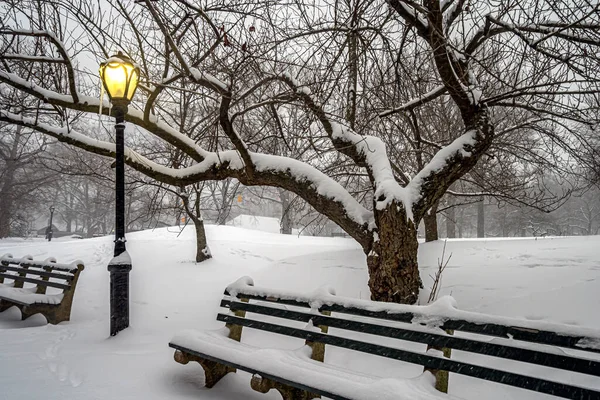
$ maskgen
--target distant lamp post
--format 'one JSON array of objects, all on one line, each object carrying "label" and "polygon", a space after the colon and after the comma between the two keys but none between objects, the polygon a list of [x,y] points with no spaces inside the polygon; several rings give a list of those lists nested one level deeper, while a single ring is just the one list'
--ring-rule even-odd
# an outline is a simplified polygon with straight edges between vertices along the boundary
[{"label": "distant lamp post", "polygon": [[129,57],[120,52],[101,64],[99,72],[105,89],[112,104],[113,114],[116,120],[116,179],[115,238],[114,257],[109,264],[108,269],[110,273],[110,292],[111,322],[110,333],[112,337],[129,326],[129,273],[132,268],[131,261],[125,247],[125,206],[124,163],[124,134],[125,126],[124,119],[129,104],[135,93],[139,78],[139,69]]},{"label": "distant lamp post", "polygon": [[53,232],[52,226],[53,224],[53,214],[55,210],[55,208],[54,206],[50,206],[49,211],[50,209],[50,214],[49,225],[46,231],[46,238],[49,242],[50,241],[52,240]]}]

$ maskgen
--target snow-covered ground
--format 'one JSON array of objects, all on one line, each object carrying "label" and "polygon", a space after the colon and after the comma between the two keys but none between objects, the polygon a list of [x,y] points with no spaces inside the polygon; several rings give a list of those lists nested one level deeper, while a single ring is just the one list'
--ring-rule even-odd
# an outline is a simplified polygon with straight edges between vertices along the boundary
[{"label": "snow-covered ground", "polygon": [[[278,392],[262,394],[250,390],[248,373],[231,374],[210,390],[202,388],[203,372],[198,364],[179,365],[173,359],[173,351],[166,345],[174,335],[184,329],[219,329],[222,325],[215,318],[224,287],[244,275],[252,276],[258,286],[298,291],[311,291],[324,284],[335,287],[338,295],[369,298],[365,257],[352,239],[288,236],[228,226],[206,226],[213,259],[201,264],[194,264],[194,229],[189,227],[178,237],[176,228],[129,233],[127,247],[133,261],[131,277],[131,327],[113,338],[109,338],[109,275],[106,267],[112,255],[113,243],[110,237],[83,240],[57,239],[50,243],[40,240],[0,240],[0,254],[11,253],[17,258],[28,254],[39,260],[53,255],[60,263],[82,259],[86,265],[76,291],[71,321],[57,326],[47,325],[40,314],[22,322],[19,311],[14,308],[0,314],[0,400],[67,399],[203,399],[280,399]],[[600,236],[589,237],[498,240],[448,240],[446,252],[452,256],[443,278],[441,295],[452,294],[461,309],[536,320],[540,319],[600,329]],[[325,362],[385,377],[414,377],[420,374],[421,367],[328,347]],[[450,394],[466,399],[542,399],[551,397],[451,374]],[[442,241],[420,245],[419,258],[426,287],[430,286],[443,246]],[[243,342],[292,348],[301,346],[303,341],[287,338],[273,340],[268,334],[245,329]],[[502,361],[494,365],[553,379],[565,377],[563,372]],[[574,383],[600,388],[600,383],[577,374],[565,378]],[[490,365],[488,360],[455,352],[454,357]]]}]

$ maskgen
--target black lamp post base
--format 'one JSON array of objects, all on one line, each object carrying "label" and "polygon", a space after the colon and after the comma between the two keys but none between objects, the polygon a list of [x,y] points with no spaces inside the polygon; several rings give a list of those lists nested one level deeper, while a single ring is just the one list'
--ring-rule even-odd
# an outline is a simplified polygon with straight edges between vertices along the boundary
[{"label": "black lamp post base", "polygon": [[129,273],[132,268],[131,259],[126,251],[117,256],[112,259],[108,266],[108,270],[110,273],[110,335],[114,336],[119,332],[129,326]]}]

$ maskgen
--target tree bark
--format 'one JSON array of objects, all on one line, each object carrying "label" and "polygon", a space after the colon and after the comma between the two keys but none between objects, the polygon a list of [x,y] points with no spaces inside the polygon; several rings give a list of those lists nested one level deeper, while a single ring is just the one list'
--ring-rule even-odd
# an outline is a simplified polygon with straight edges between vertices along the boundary
[{"label": "tree bark", "polygon": [[206,235],[204,224],[202,219],[193,217],[196,235],[196,262],[198,263],[206,260],[212,258],[209,248],[207,244]]},{"label": "tree bark", "polygon": [[280,225],[280,232],[283,234],[292,234],[292,223],[291,206],[289,192],[285,190],[279,190],[280,198],[281,199],[282,213]]},{"label": "tree bark", "polygon": [[437,213],[438,203],[435,203],[425,214],[423,219],[424,221],[426,241],[427,242],[438,240],[438,234]]},{"label": "tree bark", "polygon": [[485,228],[484,201],[484,197],[482,197],[477,206],[477,237],[480,238],[484,238],[485,236]]},{"label": "tree bark", "polygon": [[378,240],[373,241],[371,247],[365,250],[369,274],[369,284],[372,300],[410,304],[416,303],[421,285],[417,260],[418,245],[417,236],[417,229],[414,222],[408,219],[404,207],[393,202],[382,211],[376,210],[376,216],[378,223]]}]

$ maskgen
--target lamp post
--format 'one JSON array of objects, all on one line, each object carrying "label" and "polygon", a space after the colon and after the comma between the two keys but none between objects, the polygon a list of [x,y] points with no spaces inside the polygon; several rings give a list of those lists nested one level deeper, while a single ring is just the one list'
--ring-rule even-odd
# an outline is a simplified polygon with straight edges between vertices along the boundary
[{"label": "lamp post", "polygon": [[49,225],[46,232],[46,238],[49,240],[47,241],[51,241],[53,234],[52,226],[53,222],[53,214],[55,210],[55,208],[54,206],[50,206],[49,211],[50,209],[50,214]]},{"label": "lamp post", "polygon": [[126,251],[125,241],[125,199],[124,176],[124,132],[125,128],[124,119],[129,104],[136,90],[139,77],[139,69],[129,57],[120,52],[111,57],[100,65],[100,74],[104,87],[112,104],[112,108],[116,123],[116,180],[115,191],[116,197],[115,220],[115,236],[114,257],[107,267],[110,272],[110,335],[113,336],[129,326],[129,273],[132,268],[130,257]]}]

